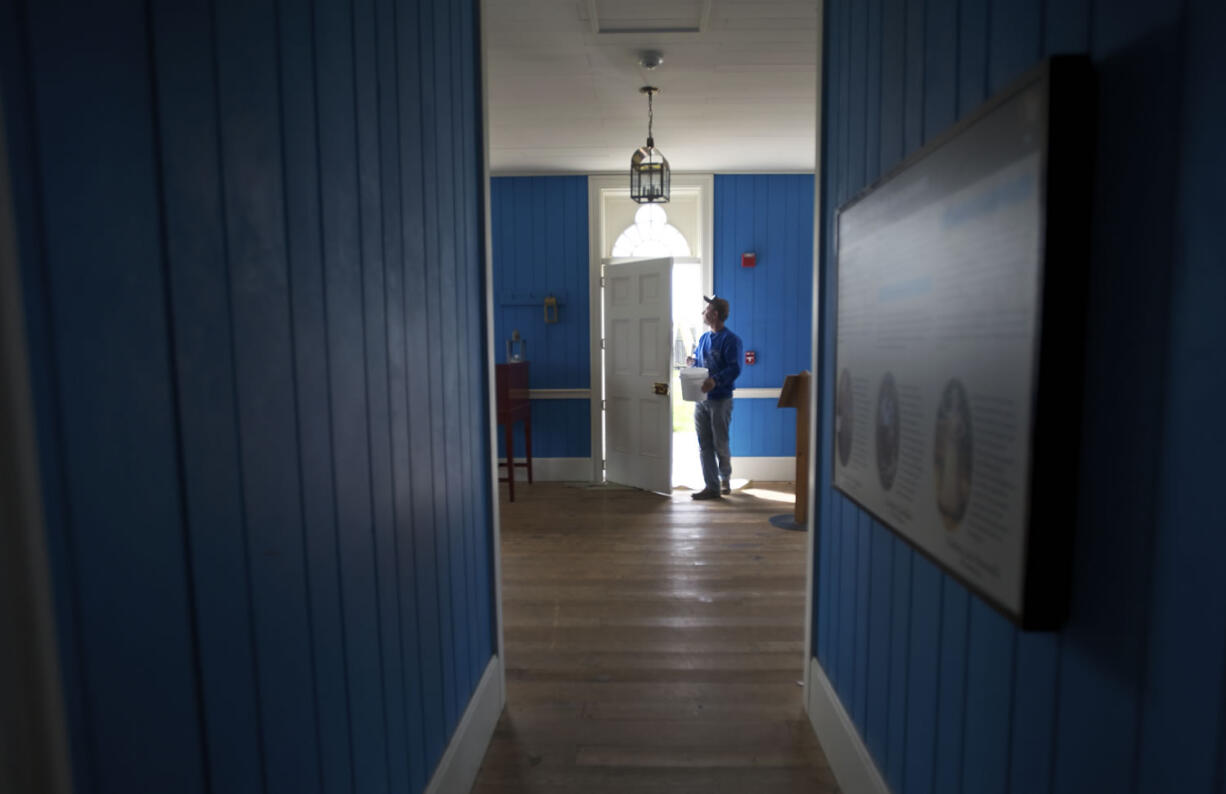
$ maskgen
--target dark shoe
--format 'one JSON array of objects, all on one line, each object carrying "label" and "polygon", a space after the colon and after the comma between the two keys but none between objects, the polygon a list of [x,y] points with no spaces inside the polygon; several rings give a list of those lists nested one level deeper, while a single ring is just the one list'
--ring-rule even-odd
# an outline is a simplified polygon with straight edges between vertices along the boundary
[{"label": "dark shoe", "polygon": [[727,495],[731,493],[730,480],[728,479],[723,479],[721,485],[721,494]]},{"label": "dark shoe", "polygon": [[691,499],[698,500],[721,499],[720,490],[708,488],[692,494]]}]

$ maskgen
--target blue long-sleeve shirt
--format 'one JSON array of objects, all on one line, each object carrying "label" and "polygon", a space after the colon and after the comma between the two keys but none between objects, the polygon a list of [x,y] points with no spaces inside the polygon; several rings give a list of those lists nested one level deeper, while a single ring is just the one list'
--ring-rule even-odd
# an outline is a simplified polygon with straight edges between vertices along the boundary
[{"label": "blue long-sleeve shirt", "polygon": [[734,388],[734,381],[740,375],[743,352],[741,339],[725,326],[721,331],[708,331],[702,335],[694,351],[695,366],[707,367],[709,376],[715,380],[715,386],[707,395],[707,399],[721,399],[730,397]]}]

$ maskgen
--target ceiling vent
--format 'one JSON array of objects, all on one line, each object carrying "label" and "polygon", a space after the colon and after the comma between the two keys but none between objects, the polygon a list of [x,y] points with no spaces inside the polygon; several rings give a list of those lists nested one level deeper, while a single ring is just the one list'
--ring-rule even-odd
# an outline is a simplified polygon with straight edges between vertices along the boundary
[{"label": "ceiling vent", "polygon": [[707,29],[713,0],[584,0],[587,14],[593,33],[598,35],[693,34],[702,33]]}]

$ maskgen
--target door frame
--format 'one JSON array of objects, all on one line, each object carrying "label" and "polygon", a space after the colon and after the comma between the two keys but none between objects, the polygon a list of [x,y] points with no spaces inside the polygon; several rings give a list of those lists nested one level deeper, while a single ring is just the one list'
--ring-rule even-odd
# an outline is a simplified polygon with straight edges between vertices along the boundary
[{"label": "door frame", "polygon": [[[629,196],[628,180],[624,173],[588,175],[589,243],[589,268],[590,367],[591,483],[604,482],[604,424],[603,420],[604,376],[602,363],[603,311],[601,270],[610,230],[605,228],[602,197],[609,194]],[[672,174],[671,188],[697,192],[699,196],[699,226],[697,243],[701,246],[696,253],[702,263],[704,288],[709,295],[713,287],[713,222],[714,174]]]}]

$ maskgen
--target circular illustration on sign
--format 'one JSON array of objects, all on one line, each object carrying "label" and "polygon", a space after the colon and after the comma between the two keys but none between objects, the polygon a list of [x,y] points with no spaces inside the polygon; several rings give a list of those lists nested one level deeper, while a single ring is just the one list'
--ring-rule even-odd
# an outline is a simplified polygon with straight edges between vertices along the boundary
[{"label": "circular illustration on sign", "polygon": [[934,444],[934,481],[936,502],[942,520],[947,530],[955,530],[963,519],[968,505],[972,481],[972,429],[969,402],[963,385],[956,379],[951,379],[946,386],[938,408]]},{"label": "circular illustration on sign", "polygon": [[835,436],[838,457],[841,465],[846,466],[849,460],[852,446],[853,414],[853,404],[851,380],[848,369],[843,369],[839,378],[836,397],[835,412]]},{"label": "circular illustration on sign", "polygon": [[900,416],[898,395],[893,375],[887,372],[882,378],[878,392],[875,426],[877,471],[882,488],[888,491],[892,488],[898,469],[900,441]]}]

